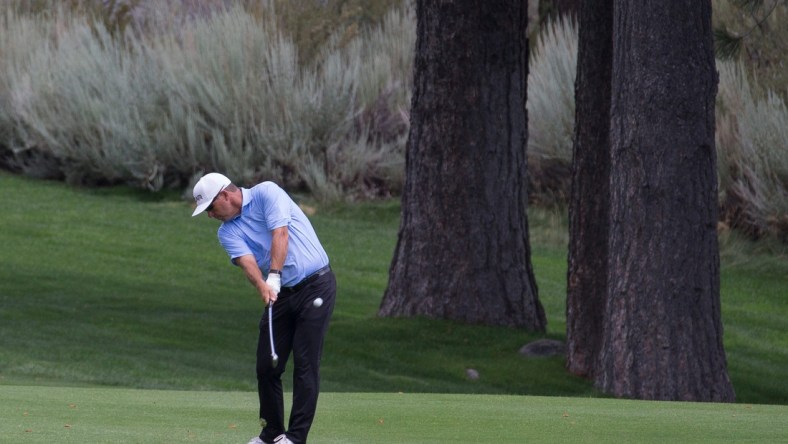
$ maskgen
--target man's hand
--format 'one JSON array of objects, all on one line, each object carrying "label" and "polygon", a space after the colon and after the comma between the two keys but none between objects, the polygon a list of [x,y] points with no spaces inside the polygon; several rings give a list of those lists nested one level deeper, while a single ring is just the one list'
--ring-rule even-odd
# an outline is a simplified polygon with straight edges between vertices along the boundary
[{"label": "man's hand", "polygon": [[262,291],[261,294],[261,298],[265,305],[266,306],[267,306],[273,303],[277,300],[278,293],[274,291],[269,287],[268,288],[266,283],[267,288]]},{"label": "man's hand", "polygon": [[281,276],[276,273],[269,273],[268,277],[266,281],[267,290],[263,292],[263,299],[266,305],[268,305],[276,301],[279,293],[281,289]]}]

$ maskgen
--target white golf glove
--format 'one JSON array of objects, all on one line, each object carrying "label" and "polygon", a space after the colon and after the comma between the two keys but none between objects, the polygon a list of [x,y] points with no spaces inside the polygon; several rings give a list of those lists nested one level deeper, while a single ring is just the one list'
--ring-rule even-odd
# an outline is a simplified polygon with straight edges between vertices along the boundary
[{"label": "white golf glove", "polygon": [[267,278],[266,283],[275,293],[279,294],[281,287],[281,275],[276,273],[269,273]]}]

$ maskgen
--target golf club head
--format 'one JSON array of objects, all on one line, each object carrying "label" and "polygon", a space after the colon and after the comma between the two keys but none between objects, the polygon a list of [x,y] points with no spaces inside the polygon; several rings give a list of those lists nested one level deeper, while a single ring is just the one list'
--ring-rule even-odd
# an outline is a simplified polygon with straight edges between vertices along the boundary
[{"label": "golf club head", "polygon": [[278,363],[278,355],[277,355],[274,353],[271,358],[271,364],[273,368],[277,367]]}]

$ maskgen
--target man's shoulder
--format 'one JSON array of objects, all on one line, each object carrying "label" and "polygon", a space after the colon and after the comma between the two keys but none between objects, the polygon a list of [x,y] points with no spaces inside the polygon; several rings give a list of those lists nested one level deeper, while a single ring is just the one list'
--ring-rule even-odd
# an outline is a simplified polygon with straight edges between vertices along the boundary
[{"label": "man's shoulder", "polygon": [[248,191],[252,197],[256,198],[257,197],[269,195],[277,186],[274,182],[268,181],[264,181],[266,182],[261,182],[255,185],[248,189]]},{"label": "man's shoulder", "polygon": [[257,184],[250,189],[250,193],[253,200],[268,202],[271,201],[279,201],[288,195],[279,185],[271,181],[266,181]]},{"label": "man's shoulder", "polygon": [[252,187],[251,189],[267,190],[272,189],[276,189],[280,188],[279,185],[272,181],[265,181],[257,184]]},{"label": "man's shoulder", "polygon": [[267,191],[276,190],[281,190],[282,188],[275,182],[269,181],[271,180],[266,180],[265,182],[261,182],[251,188],[254,189]]}]

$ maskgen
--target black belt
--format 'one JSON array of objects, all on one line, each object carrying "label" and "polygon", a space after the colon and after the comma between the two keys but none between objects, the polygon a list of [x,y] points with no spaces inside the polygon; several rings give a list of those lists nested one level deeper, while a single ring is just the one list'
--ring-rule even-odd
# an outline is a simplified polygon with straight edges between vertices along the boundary
[{"label": "black belt", "polygon": [[295,285],[288,287],[282,287],[281,290],[286,291],[290,293],[298,292],[309,284],[316,279],[322,276],[331,271],[330,265],[326,265],[308,276]]}]

